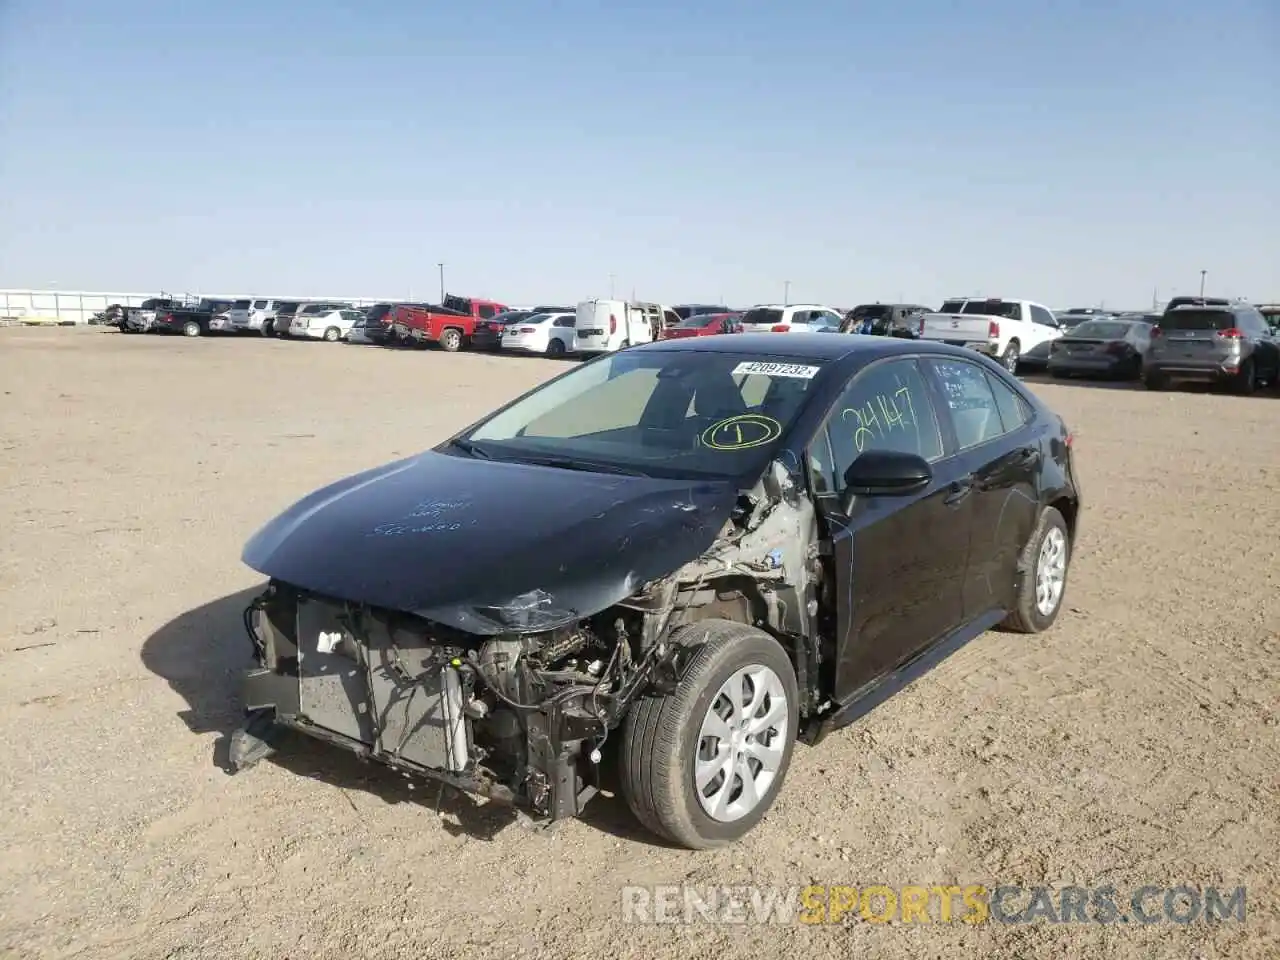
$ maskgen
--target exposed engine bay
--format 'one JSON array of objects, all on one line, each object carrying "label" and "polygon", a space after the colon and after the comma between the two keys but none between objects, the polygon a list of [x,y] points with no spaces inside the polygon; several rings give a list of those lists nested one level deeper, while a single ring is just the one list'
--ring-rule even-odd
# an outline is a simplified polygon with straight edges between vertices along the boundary
[{"label": "exposed engine bay", "polygon": [[411,774],[422,775],[492,799],[513,803],[552,820],[575,816],[600,787],[599,766],[605,744],[638,697],[674,692],[691,647],[670,640],[675,629],[709,617],[753,624],[777,637],[791,656],[801,692],[800,715],[813,717],[827,706],[818,702],[819,674],[832,657],[819,637],[833,635],[825,621],[831,609],[812,505],[784,466],[776,463],[754,490],[740,496],[738,507],[709,551],[665,577],[645,583],[627,599],[552,630],[478,635],[407,613],[319,595],[274,580],[244,613],[257,664],[246,676],[245,705],[252,719],[233,741],[232,762],[245,767],[257,759],[254,720],[295,728]]}]

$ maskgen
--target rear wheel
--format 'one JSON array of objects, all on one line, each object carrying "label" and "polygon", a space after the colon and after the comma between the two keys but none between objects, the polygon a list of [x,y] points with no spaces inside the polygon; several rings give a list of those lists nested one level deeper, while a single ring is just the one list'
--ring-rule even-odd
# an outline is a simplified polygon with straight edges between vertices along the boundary
[{"label": "rear wheel", "polygon": [[1019,584],[1015,608],[1002,624],[1006,627],[1022,633],[1038,633],[1048,629],[1056,620],[1064,598],[1071,552],[1070,535],[1064,518],[1056,508],[1047,507],[1042,513],[1036,529],[1025,547],[1020,560],[1020,568],[1023,572]]},{"label": "rear wheel", "polygon": [[639,820],[653,833],[692,849],[718,848],[742,838],[763,818],[775,800],[790,764],[799,719],[797,685],[790,659],[775,639],[753,626],[721,620],[706,620],[678,629],[671,641],[691,649],[680,684],[671,695],[645,697],[633,705],[624,723],[620,775],[623,795]]},{"label": "rear wheel", "polygon": [[324,331],[323,338],[326,342],[335,342],[341,339],[341,332],[339,328],[335,327],[329,327]]},{"label": "rear wheel", "polygon": [[553,337],[549,342],[545,352],[548,356],[555,357],[559,357],[564,355],[566,351],[563,341],[558,338]]},{"label": "rear wheel", "polygon": [[1258,383],[1256,367],[1253,358],[1248,358],[1242,364],[1233,384],[1235,391],[1242,395],[1251,395],[1256,391]]},{"label": "rear wheel", "polygon": [[265,337],[271,337],[274,333],[274,320],[270,319],[265,319],[261,328],[261,335]]},{"label": "rear wheel", "polygon": [[199,323],[190,319],[183,324],[183,335],[189,337],[196,337],[201,335],[201,328]]},{"label": "rear wheel", "polygon": [[1011,340],[1001,358],[1001,362],[1009,373],[1016,375],[1018,365],[1020,357],[1020,343],[1016,340]]},{"label": "rear wheel", "polygon": [[447,329],[442,332],[439,342],[442,349],[448,352],[456,352],[461,349],[463,342],[462,334],[457,329]]},{"label": "rear wheel", "polygon": [[1143,376],[1142,381],[1145,387],[1150,390],[1158,391],[1167,389],[1169,385],[1169,380],[1167,376],[1161,373],[1153,371],[1147,371]]}]

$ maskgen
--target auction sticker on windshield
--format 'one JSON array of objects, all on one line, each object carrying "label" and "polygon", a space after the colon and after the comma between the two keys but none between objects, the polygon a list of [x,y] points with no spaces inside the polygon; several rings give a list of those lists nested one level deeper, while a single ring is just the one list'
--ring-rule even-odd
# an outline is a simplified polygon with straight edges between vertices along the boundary
[{"label": "auction sticker on windshield", "polygon": [[743,361],[732,372],[734,376],[755,374],[776,377],[787,377],[805,379],[812,379],[820,370],[820,366],[757,361]]}]

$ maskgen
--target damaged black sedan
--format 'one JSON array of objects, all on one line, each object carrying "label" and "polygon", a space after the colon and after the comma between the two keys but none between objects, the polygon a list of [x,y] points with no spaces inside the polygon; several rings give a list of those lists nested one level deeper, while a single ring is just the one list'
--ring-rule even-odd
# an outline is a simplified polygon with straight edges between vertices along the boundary
[{"label": "damaged black sedan", "polygon": [[692,849],[738,840],[764,816],[778,794],[797,742],[813,743],[872,708],[967,641],[1000,624],[1031,633],[1049,628],[1061,608],[1079,509],[1069,433],[1063,421],[999,366],[969,351],[926,342],[850,336],[744,334],[657,342],[586,362],[525,395],[430,451],[348,478],[309,495],[254,535],[242,560],[271,580],[245,614],[256,660],[245,681],[248,722],[233,740],[233,762],[245,767],[265,754],[275,725],[298,729],[399,769],[527,809],[549,820],[574,816],[600,787],[601,756],[616,748],[621,791],[638,818],[655,833]]}]

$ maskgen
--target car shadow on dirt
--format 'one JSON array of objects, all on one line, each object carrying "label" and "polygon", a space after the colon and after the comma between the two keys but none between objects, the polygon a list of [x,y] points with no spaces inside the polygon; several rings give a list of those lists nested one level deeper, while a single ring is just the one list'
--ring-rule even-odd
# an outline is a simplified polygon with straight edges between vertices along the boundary
[{"label": "car shadow on dirt", "polygon": [[[143,644],[141,658],[148,670],[165,680],[187,705],[178,715],[193,734],[217,734],[211,760],[229,776],[235,773],[229,760],[231,736],[244,720],[240,683],[245,669],[252,665],[252,648],[244,626],[244,610],[261,589],[256,587],[225,596],[184,613],[157,629]],[[441,828],[450,833],[488,841],[517,822],[533,825],[514,808],[489,801],[426,779],[412,779],[379,764],[368,762],[335,746],[289,731],[281,731],[275,752],[264,761],[295,774],[341,789],[355,808],[351,794],[366,793],[388,804],[415,803],[440,817]],[[580,820],[594,828],[620,838],[662,845],[637,823],[616,793],[615,753],[606,748],[601,769],[601,793],[588,804]],[[237,775],[252,776],[252,768]]]},{"label": "car shadow on dirt", "polygon": [[1053,377],[1046,373],[1035,373],[1033,374],[1019,374],[1019,378],[1028,384],[1076,387],[1085,387],[1097,389],[1118,390],[1139,390],[1144,389],[1140,380],[1125,380],[1098,378],[1091,378],[1083,376]]}]

